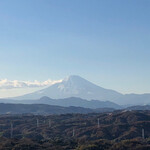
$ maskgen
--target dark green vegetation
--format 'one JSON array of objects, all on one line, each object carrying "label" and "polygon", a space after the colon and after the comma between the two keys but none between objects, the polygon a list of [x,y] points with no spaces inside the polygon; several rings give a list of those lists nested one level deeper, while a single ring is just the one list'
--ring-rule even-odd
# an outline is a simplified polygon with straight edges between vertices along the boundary
[{"label": "dark green vegetation", "polygon": [[[99,150],[115,150],[140,149],[138,150],[144,149],[146,150],[150,149],[150,111],[117,111],[112,113],[90,114],[75,114],[53,115],[46,116],[32,115],[0,115],[0,149],[4,150],[6,149],[20,150],[24,150],[28,149],[33,150],[43,149],[52,150]],[[142,139],[142,129],[146,130],[145,131],[145,139]],[[11,124],[13,124],[12,131],[11,128]],[[99,127],[98,124],[98,117],[99,119]]]}]

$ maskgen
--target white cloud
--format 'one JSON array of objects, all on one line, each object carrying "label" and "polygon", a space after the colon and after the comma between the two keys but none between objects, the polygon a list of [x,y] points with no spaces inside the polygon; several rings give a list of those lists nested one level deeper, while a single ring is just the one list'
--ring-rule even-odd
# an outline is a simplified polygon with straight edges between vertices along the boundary
[{"label": "white cloud", "polygon": [[38,80],[32,81],[21,81],[15,80],[11,81],[7,79],[4,79],[0,80],[0,89],[5,89],[20,88],[32,87],[31,88],[37,87],[41,87],[53,85],[53,84],[61,82],[63,80],[50,80],[50,79],[43,82],[37,81]]}]

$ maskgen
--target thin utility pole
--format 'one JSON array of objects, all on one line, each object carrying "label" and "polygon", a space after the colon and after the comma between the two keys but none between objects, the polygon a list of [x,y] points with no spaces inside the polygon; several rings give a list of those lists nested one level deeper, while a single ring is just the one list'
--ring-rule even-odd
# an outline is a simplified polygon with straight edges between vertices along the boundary
[{"label": "thin utility pole", "polygon": [[43,123],[45,124],[46,122],[44,119]]},{"label": "thin utility pole", "polygon": [[51,122],[49,118],[49,127],[51,127]]},{"label": "thin utility pole", "polygon": [[37,127],[39,127],[39,119],[37,117]]},{"label": "thin utility pole", "polygon": [[142,138],[145,139],[144,129],[142,129]]},{"label": "thin utility pole", "polygon": [[13,123],[11,121],[11,128],[10,135],[12,139],[13,137]]},{"label": "thin utility pole", "polygon": [[73,138],[75,135],[75,129],[73,127]]},{"label": "thin utility pole", "polygon": [[100,127],[100,122],[99,121],[100,121],[98,117],[98,128]]}]

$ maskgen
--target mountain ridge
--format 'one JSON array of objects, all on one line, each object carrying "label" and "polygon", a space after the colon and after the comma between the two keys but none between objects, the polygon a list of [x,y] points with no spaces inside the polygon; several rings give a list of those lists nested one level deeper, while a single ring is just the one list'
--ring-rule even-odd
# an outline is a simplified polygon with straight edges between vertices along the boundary
[{"label": "mountain ridge", "polygon": [[19,99],[36,99],[46,96],[50,97],[54,99],[58,99],[72,97],[78,97],[89,100],[95,99],[98,100],[104,100],[115,99],[122,96],[122,94],[113,90],[103,88],[97,85],[96,85],[89,81],[79,76],[75,75],[72,75],[62,80],[62,82],[54,84],[46,88],[32,93],[17,97],[14,98]]},{"label": "mountain ridge", "polygon": [[73,97],[62,99],[53,99],[46,96],[45,96],[41,98],[36,100],[22,100],[6,99],[0,99],[0,103],[5,103],[22,104],[42,104],[55,105],[65,107],[73,106],[76,107],[81,107],[94,109],[99,108],[103,108],[105,107],[117,109],[123,108],[119,105],[109,101],[105,101],[93,100],[89,101],[81,98]]},{"label": "mountain ridge", "polygon": [[17,97],[15,97],[15,99],[20,100],[34,99],[38,99],[44,96],[47,96],[52,98],[53,99],[60,99],[72,97],[77,97],[88,100],[92,100],[93,99],[103,101],[110,101],[120,105],[139,105],[150,104],[150,93],[140,94],[133,94],[135,93],[129,94],[122,94],[116,91],[110,89],[106,89],[94,84],[91,82],[79,76],[75,75],[71,75],[62,80],[60,83],[57,83],[43,89],[32,93]]}]

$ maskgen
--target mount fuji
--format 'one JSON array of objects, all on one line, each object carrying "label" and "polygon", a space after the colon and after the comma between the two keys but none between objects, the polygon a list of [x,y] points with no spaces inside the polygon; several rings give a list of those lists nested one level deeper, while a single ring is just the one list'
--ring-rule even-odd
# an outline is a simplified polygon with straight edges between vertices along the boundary
[{"label": "mount fuji", "polygon": [[91,100],[108,101],[121,105],[145,105],[150,104],[150,95],[149,93],[143,94],[122,94],[116,91],[108,89],[106,89],[96,85],[81,77],[79,76],[74,75],[67,77],[60,82],[58,83],[56,83],[46,88],[32,93],[17,97],[16,97],[12,99],[21,100],[36,100],[46,96],[47,97],[54,99],[63,99],[71,97],[82,98],[80,99]]},{"label": "mount fuji", "polygon": [[17,97],[17,99],[25,100],[26,99],[38,99],[45,96],[55,99],[59,99],[71,97],[78,97],[83,99],[92,100],[111,100],[113,101],[117,99],[123,95],[113,90],[105,89],[92,83],[85,79],[79,76],[73,75],[68,77],[67,77],[60,82],[58,83],[56,83],[44,89],[32,93]]}]

